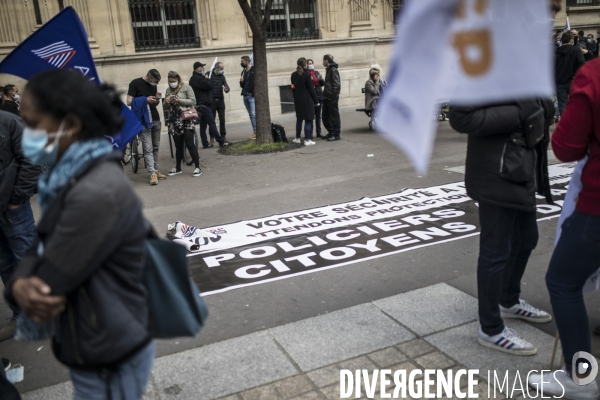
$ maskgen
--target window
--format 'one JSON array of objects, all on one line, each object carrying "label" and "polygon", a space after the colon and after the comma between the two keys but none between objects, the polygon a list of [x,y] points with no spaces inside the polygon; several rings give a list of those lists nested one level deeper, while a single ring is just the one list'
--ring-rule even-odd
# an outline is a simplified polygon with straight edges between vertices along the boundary
[{"label": "window", "polygon": [[134,36],[135,51],[144,51],[200,47],[201,43],[197,27],[195,4],[195,0],[129,0],[129,5]]},{"label": "window", "polygon": [[[319,32],[316,17],[316,0],[273,0],[271,15],[267,35],[267,41],[283,41],[300,40],[319,39]],[[262,0],[264,9],[267,0]]]},{"label": "window", "polygon": [[64,10],[64,0],[58,0],[59,11],[60,9],[61,11]]},{"label": "window", "polygon": [[40,8],[39,4],[39,0],[33,0],[33,4],[36,22],[37,25],[42,25],[43,21],[42,20]]}]

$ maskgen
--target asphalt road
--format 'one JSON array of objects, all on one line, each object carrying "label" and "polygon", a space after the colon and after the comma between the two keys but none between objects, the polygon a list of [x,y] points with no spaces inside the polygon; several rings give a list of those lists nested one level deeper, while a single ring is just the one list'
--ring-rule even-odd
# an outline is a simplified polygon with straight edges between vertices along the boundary
[{"label": "asphalt road", "polygon": [[[161,181],[158,186],[148,186],[148,174],[142,169],[136,175],[126,166],[125,171],[144,202],[146,215],[159,233],[165,232],[169,223],[179,220],[198,227],[206,227],[287,212],[398,192],[403,188],[419,188],[461,181],[464,175],[443,169],[464,165],[467,138],[453,131],[445,121],[440,124],[429,175],[417,177],[405,155],[368,129],[368,117],[347,107],[342,112],[342,141],[329,143],[318,140],[317,145],[285,153],[250,156],[221,156],[214,149],[200,150],[203,175],[194,179],[191,174],[193,167],[184,167],[184,174]],[[353,264],[342,267],[208,296],[206,301],[211,311],[209,322],[197,339],[160,341],[157,355],[162,356],[386,297],[441,282],[445,282],[476,296],[475,269],[479,238],[475,236],[465,239]],[[0,344],[0,355],[25,366],[25,381],[17,386],[24,392],[68,380],[68,371],[54,360],[48,343],[21,343],[11,340]],[[533,254],[524,278],[523,295],[533,305],[551,310],[544,277],[552,251],[556,219],[539,222],[540,242]],[[235,141],[245,139],[251,132],[249,122],[228,124],[228,140]],[[600,324],[600,297],[596,293],[587,299],[591,325]],[[170,157],[167,136],[162,136],[160,169],[164,174],[175,165]],[[285,126],[288,137],[294,137],[295,117],[287,115],[274,119]],[[7,306],[0,305],[0,320],[10,316]],[[553,323],[538,327],[551,334],[556,331]],[[600,357],[600,340],[594,338],[594,353]]]}]

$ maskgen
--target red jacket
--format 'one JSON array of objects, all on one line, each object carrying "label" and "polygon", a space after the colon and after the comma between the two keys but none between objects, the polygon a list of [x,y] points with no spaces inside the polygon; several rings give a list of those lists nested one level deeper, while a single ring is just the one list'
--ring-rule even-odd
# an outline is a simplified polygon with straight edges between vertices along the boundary
[{"label": "red jacket", "polygon": [[567,106],[552,137],[552,147],[555,154],[558,159],[565,162],[571,162],[580,160],[589,152],[589,160],[582,173],[582,181],[583,187],[578,199],[576,209],[583,213],[600,216],[600,73],[600,59],[597,58],[583,66],[576,75],[571,87],[571,91]]}]

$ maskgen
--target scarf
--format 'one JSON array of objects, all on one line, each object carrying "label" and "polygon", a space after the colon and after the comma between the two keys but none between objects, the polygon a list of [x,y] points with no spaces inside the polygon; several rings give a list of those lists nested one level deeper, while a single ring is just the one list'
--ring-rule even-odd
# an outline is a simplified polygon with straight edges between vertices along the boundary
[{"label": "scarf", "polygon": [[316,76],[316,71],[314,70],[309,70],[308,72],[310,73],[312,81],[316,89],[317,88],[320,86],[320,85],[318,80]]},{"label": "scarf", "polygon": [[72,144],[66,151],[57,163],[42,175],[38,182],[38,201],[41,207],[43,213],[48,205],[62,189],[66,187],[72,178],[85,166],[90,162],[99,157],[112,151],[113,148],[109,142],[103,138],[78,141]]}]

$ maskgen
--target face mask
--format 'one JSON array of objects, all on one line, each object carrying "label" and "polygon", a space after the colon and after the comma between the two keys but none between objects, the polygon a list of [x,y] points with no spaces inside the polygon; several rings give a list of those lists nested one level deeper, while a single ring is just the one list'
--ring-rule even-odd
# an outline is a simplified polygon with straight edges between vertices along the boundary
[{"label": "face mask", "polygon": [[324,61],[323,63],[323,67],[327,68],[327,65]]},{"label": "face mask", "polygon": [[219,75],[223,75],[224,73],[224,71],[223,70],[220,70],[216,71],[216,74]]},{"label": "face mask", "polygon": [[244,64],[243,62],[241,63],[240,64],[242,68],[246,68],[245,62]]},{"label": "face mask", "polygon": [[592,40],[588,38],[587,41],[587,43],[591,43]]},{"label": "face mask", "polygon": [[174,89],[178,87],[178,83],[176,82],[171,82],[170,81],[169,86]]},{"label": "face mask", "polygon": [[308,70],[314,70],[314,65],[308,65]]},{"label": "face mask", "polygon": [[157,86],[158,83],[156,82],[150,82],[148,83],[152,86]]},{"label": "face mask", "polygon": [[56,163],[58,156],[58,141],[63,132],[64,120],[60,126],[52,145],[47,146],[49,135],[46,130],[38,129],[33,129],[29,127],[25,127],[23,131],[21,144],[23,155],[34,164],[51,166]]},{"label": "face mask", "polygon": [[20,95],[18,94],[13,94],[12,96],[15,101],[18,101],[20,99]]}]

